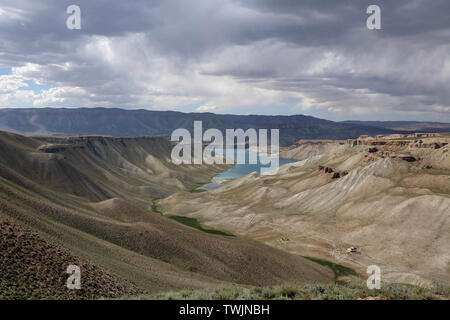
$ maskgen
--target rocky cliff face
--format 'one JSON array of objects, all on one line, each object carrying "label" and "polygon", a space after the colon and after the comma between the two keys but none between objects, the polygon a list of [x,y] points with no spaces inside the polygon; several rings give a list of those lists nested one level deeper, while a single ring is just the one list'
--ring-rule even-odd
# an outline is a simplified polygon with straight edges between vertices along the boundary
[{"label": "rocky cliff face", "polygon": [[432,166],[443,169],[450,169],[450,158],[449,151],[450,137],[444,134],[430,133],[431,134],[424,133],[412,135],[402,135],[400,138],[398,135],[370,137],[368,136],[362,136],[357,139],[351,139],[347,140],[347,144],[353,146],[369,146],[368,150],[374,158],[381,157],[399,158],[411,162],[419,161],[419,163],[423,164],[423,168],[431,169]]}]

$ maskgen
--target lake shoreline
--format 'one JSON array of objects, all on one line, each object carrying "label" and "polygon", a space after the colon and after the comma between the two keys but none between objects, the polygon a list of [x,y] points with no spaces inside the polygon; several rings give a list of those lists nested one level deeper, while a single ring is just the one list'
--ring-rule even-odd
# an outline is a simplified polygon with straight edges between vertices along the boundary
[{"label": "lake shoreline", "polygon": [[[197,190],[205,190],[205,191],[217,189],[221,187],[224,182],[235,179],[240,178],[249,174],[253,172],[260,172],[261,168],[269,167],[266,165],[261,165],[260,157],[258,156],[258,160],[256,164],[249,164],[250,153],[258,153],[253,151],[245,150],[246,164],[238,164],[233,167],[228,169],[224,171],[212,178],[210,182],[196,189]],[[298,160],[279,158],[279,166],[281,166],[288,163],[297,162]],[[235,153],[235,160],[236,158],[236,151]]]}]

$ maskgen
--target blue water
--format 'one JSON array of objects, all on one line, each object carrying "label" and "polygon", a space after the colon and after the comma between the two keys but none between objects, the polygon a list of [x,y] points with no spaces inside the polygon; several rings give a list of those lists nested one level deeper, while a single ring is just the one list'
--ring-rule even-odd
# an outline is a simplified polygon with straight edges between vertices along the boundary
[{"label": "blue water", "polygon": [[[260,173],[260,168],[265,167],[269,168],[270,164],[266,165],[262,165],[258,159],[258,164],[249,164],[249,160],[250,154],[255,152],[250,151],[245,151],[246,163],[244,164],[238,164],[214,177],[211,182],[199,188],[200,189],[204,189],[209,190],[218,188],[221,186],[220,183],[227,180],[238,178],[245,176],[253,172],[257,172]],[[279,158],[279,166],[289,163],[298,161],[296,160],[287,159]],[[235,158],[236,160],[236,153]]]}]

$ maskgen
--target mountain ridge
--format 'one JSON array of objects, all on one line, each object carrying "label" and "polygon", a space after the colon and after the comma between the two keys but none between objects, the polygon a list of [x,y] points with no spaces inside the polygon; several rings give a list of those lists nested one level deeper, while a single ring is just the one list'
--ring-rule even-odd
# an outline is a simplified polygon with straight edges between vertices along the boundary
[{"label": "mountain ridge", "polygon": [[185,128],[192,132],[194,120],[203,121],[203,129],[216,128],[224,132],[225,129],[241,128],[245,130],[250,128],[259,129],[280,129],[280,145],[287,146],[300,139],[345,139],[356,138],[364,134],[369,135],[399,133],[395,130],[370,126],[336,122],[304,115],[279,116],[259,115],[244,115],[201,113],[186,113],[175,111],[157,111],[140,109],[136,110],[128,110],[115,108],[25,108],[23,109],[0,109],[0,129],[28,135],[96,135],[127,136],[147,136],[160,135],[168,138],[174,130],[180,128]]},{"label": "mountain ridge", "polygon": [[450,131],[450,123],[441,122],[421,121],[369,121],[349,120],[340,122],[343,123],[370,126],[381,128],[396,130],[405,131],[419,131],[433,133]]}]

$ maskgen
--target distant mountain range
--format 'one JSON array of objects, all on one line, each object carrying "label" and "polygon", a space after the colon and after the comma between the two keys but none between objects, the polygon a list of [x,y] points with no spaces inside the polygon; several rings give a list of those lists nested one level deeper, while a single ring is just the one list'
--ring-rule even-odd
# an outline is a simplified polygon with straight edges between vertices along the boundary
[{"label": "distant mountain range", "polygon": [[450,131],[450,123],[430,122],[408,121],[343,121],[342,123],[358,125],[363,126],[370,126],[394,130],[407,131],[412,131],[435,132],[446,132]]},{"label": "distant mountain range", "polygon": [[[381,122],[335,122],[303,115],[283,116],[243,115],[227,115],[208,113],[187,113],[168,111],[131,110],[99,108],[77,108],[73,109],[39,108],[32,108],[28,109],[0,109],[0,129],[28,135],[87,135],[138,136],[161,135],[167,137],[177,128],[186,128],[192,132],[194,119],[203,121],[203,130],[210,128],[216,128],[223,131],[228,128],[241,128],[245,130],[249,128],[280,129],[280,145],[289,145],[300,139],[342,139],[355,138],[363,134],[373,135],[394,133],[398,132],[398,125]],[[404,123],[399,127],[409,131],[416,131],[421,129],[419,123],[409,126]],[[434,130],[443,130],[439,124]],[[428,123],[426,127],[432,127]]]}]

